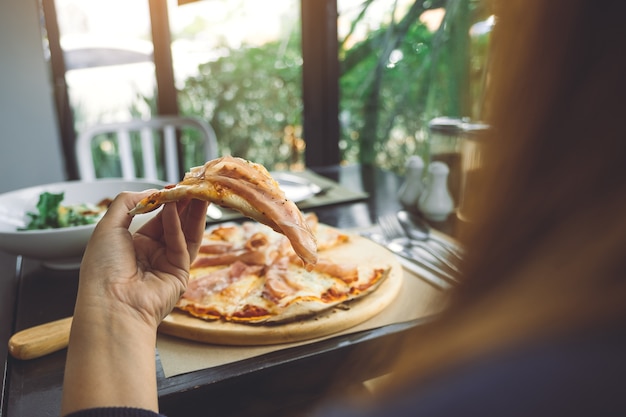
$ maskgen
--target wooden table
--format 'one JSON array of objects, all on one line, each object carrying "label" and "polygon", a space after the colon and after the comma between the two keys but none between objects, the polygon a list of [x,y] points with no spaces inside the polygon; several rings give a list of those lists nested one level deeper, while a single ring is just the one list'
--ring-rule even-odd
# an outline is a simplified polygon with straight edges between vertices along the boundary
[{"label": "wooden table", "polygon": [[[419,320],[332,338],[323,341],[272,352],[261,356],[168,378],[164,375],[157,351],[158,388],[161,411],[170,417],[204,415],[227,416],[269,416],[294,415],[294,410],[306,409],[324,392],[330,379],[336,379],[335,370],[349,357],[359,351],[380,348],[404,330],[418,324]],[[19,361],[7,355],[7,343],[10,335],[19,330],[72,315],[77,289],[78,274],[76,270],[62,271],[47,269],[35,261],[0,253],[0,333],[1,339],[0,354],[3,361],[3,379],[1,416],[13,417],[58,415],[60,408],[62,382],[66,351],[63,350],[35,360]],[[350,166],[325,168],[315,171],[352,189],[365,191],[370,195],[366,200],[314,209],[321,222],[341,228],[364,228],[375,224],[377,216],[400,209],[396,194],[402,180],[392,174],[373,167]],[[360,382],[386,373],[388,363],[379,361],[361,369],[358,374],[351,375],[347,385],[360,386]]]}]

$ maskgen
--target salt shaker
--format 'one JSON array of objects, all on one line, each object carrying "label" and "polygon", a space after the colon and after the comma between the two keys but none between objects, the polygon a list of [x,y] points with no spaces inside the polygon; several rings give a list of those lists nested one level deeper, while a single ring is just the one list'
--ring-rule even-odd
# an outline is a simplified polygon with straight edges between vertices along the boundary
[{"label": "salt shaker", "polygon": [[463,119],[447,117],[436,117],[429,122],[428,126],[429,138],[428,136],[429,148],[429,162],[440,161],[446,164],[449,169],[448,180],[448,189],[454,201],[458,203],[461,181],[462,130]]},{"label": "salt shaker", "polygon": [[412,156],[407,160],[406,167],[406,177],[404,182],[399,189],[399,199],[404,208],[408,211],[415,212],[417,209],[418,200],[424,189],[424,185],[422,181],[422,175],[424,166],[424,162],[420,156]]},{"label": "salt shaker", "polygon": [[439,161],[435,161],[430,164],[428,168],[428,176],[426,188],[419,200],[418,205],[419,211],[429,220],[437,222],[445,221],[449,215],[454,209],[454,203],[447,185],[447,180],[449,172],[448,166],[444,163]]}]

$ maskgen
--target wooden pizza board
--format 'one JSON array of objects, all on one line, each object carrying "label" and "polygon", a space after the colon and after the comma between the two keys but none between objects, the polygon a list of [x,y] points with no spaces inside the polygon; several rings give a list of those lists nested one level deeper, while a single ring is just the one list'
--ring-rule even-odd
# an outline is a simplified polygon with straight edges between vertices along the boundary
[{"label": "wooden pizza board", "polygon": [[166,317],[159,327],[161,333],[195,341],[213,344],[246,346],[261,345],[268,345],[302,341],[325,336],[353,327],[375,316],[392,303],[400,291],[403,279],[402,268],[392,253],[372,241],[352,234],[350,243],[323,252],[319,255],[339,262],[345,261],[357,263],[364,266],[391,266],[388,276],[375,291],[360,299],[347,303],[348,309],[335,308],[317,316],[283,324],[267,325],[256,325],[219,321],[208,321],[193,317],[184,312],[175,310]]}]

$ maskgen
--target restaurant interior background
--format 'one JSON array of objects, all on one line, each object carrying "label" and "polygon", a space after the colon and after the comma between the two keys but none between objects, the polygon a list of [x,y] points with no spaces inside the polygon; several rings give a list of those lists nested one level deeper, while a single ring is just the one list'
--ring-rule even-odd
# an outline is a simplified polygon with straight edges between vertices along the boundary
[{"label": "restaurant interior background", "polygon": [[[473,120],[483,119],[485,110],[480,105],[487,77],[487,45],[494,18],[482,0],[272,0],[272,7],[254,0],[219,0],[187,1],[166,0],[94,2],[90,0],[4,0],[0,5],[0,75],[3,133],[0,172],[4,179],[0,191],[73,178],[67,163],[73,139],[82,130],[94,124],[175,112],[205,119],[216,131],[221,154],[231,154],[260,162],[272,169],[302,169],[309,162],[304,151],[327,141],[341,163],[373,163],[402,174],[407,156],[428,153],[427,121],[436,116],[467,117]],[[307,48],[322,57],[330,50],[337,56],[322,68],[331,77],[328,90],[311,84],[310,74],[318,69]],[[101,174],[115,177],[117,166],[108,159],[115,144],[104,140],[98,146]],[[171,62],[158,62],[156,30],[169,32]],[[327,100],[322,115],[331,129],[303,126],[303,118],[314,119],[310,108]],[[321,18],[337,20],[323,23],[307,21],[310,8],[321,3],[335,7],[339,14],[326,13]],[[159,23],[154,4],[162,3],[168,23]],[[335,30],[334,40],[325,42],[323,30]],[[167,72],[169,65],[173,78],[157,81],[159,73]],[[51,24],[58,24],[58,34],[51,32]],[[188,161],[195,166],[205,161]]]}]

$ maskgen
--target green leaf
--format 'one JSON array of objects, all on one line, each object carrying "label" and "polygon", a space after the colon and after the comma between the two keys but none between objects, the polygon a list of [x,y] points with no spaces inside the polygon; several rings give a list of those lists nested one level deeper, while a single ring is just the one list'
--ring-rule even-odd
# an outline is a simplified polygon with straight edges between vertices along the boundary
[{"label": "green leaf", "polygon": [[39,196],[39,200],[36,206],[37,210],[37,213],[28,212],[27,214],[31,219],[28,225],[20,230],[37,230],[42,229],[57,228],[59,227],[58,220],[58,209],[64,197],[64,193],[63,192],[56,194],[54,193],[44,192]]}]

